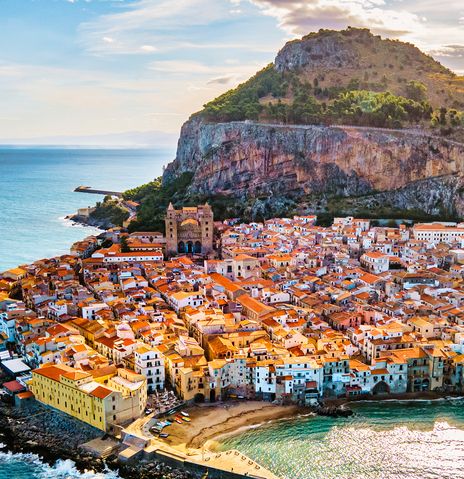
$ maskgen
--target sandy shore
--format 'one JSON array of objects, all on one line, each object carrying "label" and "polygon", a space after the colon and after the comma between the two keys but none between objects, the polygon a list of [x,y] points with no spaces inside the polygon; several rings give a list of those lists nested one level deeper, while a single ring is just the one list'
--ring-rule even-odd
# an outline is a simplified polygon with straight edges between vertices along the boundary
[{"label": "sandy shore", "polygon": [[202,448],[213,450],[217,446],[217,438],[236,433],[245,428],[278,419],[291,418],[304,411],[296,406],[279,406],[264,402],[254,401],[227,403],[197,406],[187,409],[191,419],[190,423],[179,424],[175,423],[169,427],[169,438],[163,440],[166,444],[184,453],[191,454],[198,454],[198,450]]}]

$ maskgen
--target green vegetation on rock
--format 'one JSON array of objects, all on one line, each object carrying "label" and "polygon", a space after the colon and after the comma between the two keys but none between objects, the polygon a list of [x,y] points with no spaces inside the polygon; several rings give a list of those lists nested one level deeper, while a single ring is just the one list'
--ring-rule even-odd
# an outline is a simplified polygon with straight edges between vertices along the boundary
[{"label": "green vegetation on rock", "polygon": [[284,77],[274,69],[274,65],[270,64],[251,78],[251,79],[235,88],[223,94],[214,100],[206,104],[202,113],[207,118],[213,121],[232,121],[249,119],[254,120],[258,119],[263,110],[263,106],[260,102],[261,98],[270,95],[276,99],[285,95],[287,88]]},{"label": "green vegetation on rock", "polygon": [[[359,81],[353,79],[347,87],[315,88],[307,83],[302,83],[297,77],[278,73],[269,66],[247,82],[208,103],[200,114],[208,121],[216,121],[225,122],[230,121],[259,120],[289,124],[349,124],[361,126],[396,128],[424,122],[436,126],[433,118],[439,115],[426,99],[426,87],[419,82],[409,82],[407,86],[408,97],[398,96],[388,91],[380,92],[358,89]],[[284,101],[278,94],[286,91],[291,88],[294,93],[291,101]],[[459,124],[462,113],[454,110],[454,127]],[[267,104],[260,101],[265,97],[269,100]]]},{"label": "green vegetation on rock", "polygon": [[114,200],[110,197],[106,196],[102,202],[97,202],[95,209],[90,215],[92,219],[112,224],[116,226],[122,226],[125,220],[129,219],[129,212],[125,209],[120,206],[118,200]]},{"label": "green vegetation on rock", "polygon": [[341,94],[334,102],[330,109],[330,115],[332,119],[338,118],[342,123],[356,125],[379,127],[401,128],[406,123],[417,123],[424,119],[431,119],[432,109],[429,103],[425,101],[420,102],[391,94],[390,92],[378,93],[362,90],[357,90]]},{"label": "green vegetation on rock", "polygon": [[[366,29],[349,28],[342,31],[321,30],[286,44],[277,57],[276,64],[270,64],[247,81],[206,104],[198,115],[210,122],[242,121],[246,120],[290,124],[348,124],[377,127],[400,128],[419,125],[428,128],[439,127],[439,133],[450,135],[456,127],[463,126],[464,92],[464,78],[458,76],[410,44],[381,38],[372,34]],[[324,50],[331,42],[333,48]],[[449,117],[445,123],[442,115]]]},{"label": "green vegetation on rock", "polygon": [[125,199],[140,202],[140,206],[137,214],[137,221],[132,222],[129,229],[132,231],[140,230],[155,231],[164,231],[164,217],[168,206],[170,202],[174,203],[185,200],[187,196],[187,190],[192,178],[192,173],[186,172],[171,182],[163,182],[161,177],[139,187],[126,191],[123,195]]},{"label": "green vegetation on rock", "polygon": [[129,224],[129,231],[157,231],[164,232],[165,228],[164,219],[168,205],[172,202],[174,207],[193,206],[207,202],[211,205],[216,220],[239,217],[245,221],[262,221],[271,217],[282,216],[296,209],[296,203],[290,199],[277,198],[273,199],[268,197],[246,199],[229,197],[223,195],[205,196],[189,194],[188,187],[192,178],[192,173],[186,171],[177,179],[170,182],[163,182],[161,177],[149,183],[125,192],[123,198],[138,201],[141,205],[138,212],[137,220]]}]

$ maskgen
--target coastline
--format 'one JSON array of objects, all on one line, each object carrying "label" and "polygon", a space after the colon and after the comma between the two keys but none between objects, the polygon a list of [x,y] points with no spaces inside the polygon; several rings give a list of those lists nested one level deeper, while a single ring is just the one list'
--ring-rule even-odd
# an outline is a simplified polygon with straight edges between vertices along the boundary
[{"label": "coastline", "polygon": [[190,408],[189,412],[192,422],[187,429],[173,425],[170,430],[171,445],[177,449],[190,454],[197,453],[203,449],[214,450],[218,444],[218,439],[225,436],[238,434],[241,430],[271,422],[284,419],[293,419],[304,412],[308,413],[308,409],[297,406],[281,406],[259,401],[250,401],[235,403],[223,403],[219,405],[205,406]]},{"label": "coastline", "polygon": [[[79,471],[105,472],[109,470],[117,472],[120,477],[130,479],[188,479],[195,477],[190,473],[174,468],[160,461],[143,461],[132,464],[119,463],[115,454],[103,459],[94,456],[80,447],[82,443],[90,440],[82,425],[57,411],[33,403],[32,408],[19,408],[0,402],[0,442],[5,446],[2,451],[14,453],[35,454],[45,463],[52,465],[59,461],[71,460]],[[205,452],[217,452],[223,439],[238,435],[247,430],[267,424],[310,416],[317,414],[313,409],[296,406],[284,406],[258,401],[245,401],[198,405],[185,409],[190,413],[191,422],[187,424],[172,424],[169,428],[169,438],[163,440],[153,439],[153,446],[160,445],[189,457],[198,457]],[[431,393],[410,393],[398,395],[329,399],[324,400],[326,406],[338,406],[350,403],[375,402],[381,407],[382,403],[390,401],[419,401],[455,399],[463,398],[457,394]],[[96,429],[93,435],[100,437],[104,434]]]},{"label": "coastline", "polygon": [[442,400],[449,398],[458,399],[462,397],[462,393],[444,392],[424,391],[422,392],[414,392],[399,394],[377,395],[363,395],[346,398],[324,398],[324,404],[328,406],[339,407],[345,406],[351,403],[364,402],[378,402],[380,403],[390,401],[411,401]]},{"label": "coastline", "polygon": [[283,415],[279,417],[268,418],[260,422],[256,421],[252,421],[240,426],[227,429],[224,431],[210,435],[206,440],[203,447],[212,451],[217,451],[220,446],[222,441],[227,438],[237,436],[251,429],[256,429],[269,424],[274,424],[280,422],[290,421],[305,417],[314,416],[317,414],[313,412],[305,412],[301,411],[294,415]]},{"label": "coastline", "polygon": [[[191,455],[197,454],[203,450],[216,451],[223,439],[238,435],[250,429],[281,421],[293,420],[303,417],[326,415],[317,413],[317,409],[293,405],[283,406],[257,401],[250,401],[241,403],[231,403],[197,406],[188,409],[192,421],[186,429],[173,424],[169,430],[169,438],[162,442],[181,452]],[[378,403],[379,407],[384,403],[396,401],[433,401],[458,400],[464,397],[459,394],[428,392],[380,396],[366,396],[350,398],[324,398],[324,408],[343,408],[350,404],[367,402]],[[203,415],[198,422],[198,414]]]},{"label": "coastline", "polygon": [[[34,405],[32,409],[28,407],[18,408],[0,401],[0,442],[4,446],[0,451],[15,454],[33,454],[39,457],[42,462],[51,466],[60,461],[71,460],[75,465],[76,469],[82,473],[88,472],[103,473],[107,471],[112,471],[117,473],[119,477],[126,479],[192,479],[194,476],[186,472],[156,461],[146,461],[134,465],[118,463],[117,457],[111,455],[104,460],[95,456],[81,448],[82,431],[86,426],[55,410],[41,406]],[[102,431],[96,430],[96,436],[102,437]],[[50,421],[49,416],[54,417]]]},{"label": "coastline", "polygon": [[98,219],[87,217],[73,213],[75,214],[70,214],[64,217],[64,220],[69,221],[75,224],[83,226],[92,227],[96,228],[102,231],[108,230],[109,229],[115,227],[108,219]]}]

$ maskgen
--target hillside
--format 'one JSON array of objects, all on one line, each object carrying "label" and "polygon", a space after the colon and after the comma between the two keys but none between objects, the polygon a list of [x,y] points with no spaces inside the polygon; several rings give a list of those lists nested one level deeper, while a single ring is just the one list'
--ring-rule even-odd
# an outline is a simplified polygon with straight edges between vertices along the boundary
[{"label": "hillside", "polygon": [[464,77],[459,77],[411,44],[381,38],[372,34],[368,29],[349,29],[339,32],[324,30],[287,43],[279,52],[274,62],[246,82],[207,103],[199,115],[207,121],[220,121],[251,120],[292,124],[346,124],[397,128],[410,125],[435,126],[456,126],[464,124]]},{"label": "hillside", "polygon": [[366,29],[349,29],[340,32],[324,30],[287,43],[278,53],[274,62],[243,84],[206,104],[203,110],[193,115],[182,127],[176,158],[166,169],[163,178],[130,192],[126,196],[141,202],[139,221],[133,228],[162,229],[162,217],[169,200],[180,205],[209,200],[218,219],[238,215],[246,219],[257,219],[300,212],[314,212],[319,215],[354,214],[372,217],[451,218],[464,217],[464,144],[459,141],[463,137],[464,115],[464,80],[412,45],[375,36]]}]

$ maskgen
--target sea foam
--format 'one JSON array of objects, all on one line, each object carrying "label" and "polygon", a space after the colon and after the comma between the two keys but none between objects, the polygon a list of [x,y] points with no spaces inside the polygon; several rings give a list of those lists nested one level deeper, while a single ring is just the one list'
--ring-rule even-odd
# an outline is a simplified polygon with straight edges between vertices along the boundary
[{"label": "sea foam", "polygon": [[[120,479],[120,476],[114,471],[107,469],[99,473],[92,470],[81,472],[77,469],[76,464],[71,460],[58,460],[55,464],[51,465],[44,463],[38,455],[30,453],[16,453],[0,451],[0,469],[2,469],[6,477],[13,477],[21,470],[21,476],[27,476],[42,479]],[[8,474],[10,468],[12,473]]]}]

